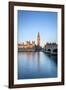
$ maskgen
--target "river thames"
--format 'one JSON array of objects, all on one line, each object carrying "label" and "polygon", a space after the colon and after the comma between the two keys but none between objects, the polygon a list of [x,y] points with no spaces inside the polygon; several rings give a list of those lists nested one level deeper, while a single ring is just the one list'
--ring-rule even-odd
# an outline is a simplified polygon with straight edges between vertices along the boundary
[{"label": "river thames", "polygon": [[54,56],[48,55],[42,52],[18,52],[18,79],[31,79],[35,78],[33,79],[37,78],[35,79],[40,78],[50,78],[57,77],[57,64],[58,66],[57,60],[57,56]]}]

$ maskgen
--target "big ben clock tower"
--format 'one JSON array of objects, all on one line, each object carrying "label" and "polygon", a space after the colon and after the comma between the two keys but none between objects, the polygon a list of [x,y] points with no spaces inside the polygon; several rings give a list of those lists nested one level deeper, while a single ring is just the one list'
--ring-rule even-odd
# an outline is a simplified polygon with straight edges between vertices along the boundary
[{"label": "big ben clock tower", "polygon": [[37,39],[37,43],[39,49],[40,46],[40,33],[38,32]]}]

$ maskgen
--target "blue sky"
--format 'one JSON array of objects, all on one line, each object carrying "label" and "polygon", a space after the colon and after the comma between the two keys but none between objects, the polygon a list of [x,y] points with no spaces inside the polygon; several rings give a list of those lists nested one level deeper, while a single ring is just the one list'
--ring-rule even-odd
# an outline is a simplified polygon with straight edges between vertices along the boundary
[{"label": "blue sky", "polygon": [[18,18],[17,16],[18,20],[17,18],[18,22],[18,26],[17,24],[18,31],[17,35],[18,35],[17,39],[18,37],[18,43],[23,42],[25,42],[29,40],[31,41],[35,41],[36,45],[37,43],[37,33],[40,32],[40,34],[41,46],[45,43],[50,42],[48,43],[52,42],[50,43],[55,42],[57,43],[57,12],[53,12],[41,11],[28,11],[24,10],[26,11],[22,10],[18,10]]}]

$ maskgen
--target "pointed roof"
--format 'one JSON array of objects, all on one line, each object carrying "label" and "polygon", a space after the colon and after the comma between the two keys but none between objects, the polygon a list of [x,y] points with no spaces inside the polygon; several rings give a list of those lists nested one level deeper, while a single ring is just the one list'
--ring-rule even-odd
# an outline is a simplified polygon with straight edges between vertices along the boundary
[{"label": "pointed roof", "polygon": [[40,36],[40,33],[38,31],[38,36]]}]

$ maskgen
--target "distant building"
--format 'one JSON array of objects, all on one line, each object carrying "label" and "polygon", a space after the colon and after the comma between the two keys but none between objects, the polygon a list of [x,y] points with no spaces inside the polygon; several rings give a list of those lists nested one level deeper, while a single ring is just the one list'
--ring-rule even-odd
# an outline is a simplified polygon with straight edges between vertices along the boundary
[{"label": "distant building", "polygon": [[50,48],[55,48],[53,49],[57,48],[57,44],[55,43],[48,43],[43,47],[47,49],[49,48],[52,49]]},{"label": "distant building", "polygon": [[25,42],[23,42],[19,44],[18,45],[18,51],[40,51],[40,33],[38,31],[37,38],[37,44],[36,46],[35,41],[30,42],[32,41],[26,41],[26,45]]},{"label": "distant building", "polygon": [[[18,44],[18,48],[23,48],[24,49],[31,48],[35,48],[35,41],[29,42],[31,41],[26,41],[26,45],[24,42],[22,44]],[[38,31],[37,40],[37,45],[39,49],[40,46],[40,33]]]},{"label": "distant building", "polygon": [[35,46],[35,41],[32,41],[32,44],[30,41],[26,41],[26,44],[24,44],[24,41],[22,44],[18,44],[18,48],[24,48],[25,49],[30,48],[34,48]]},{"label": "distant building", "polygon": [[44,47],[44,52],[52,54],[57,54],[57,44],[55,43],[47,43]]},{"label": "distant building", "polygon": [[40,33],[38,31],[37,40],[37,46],[40,47]]}]

